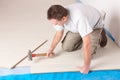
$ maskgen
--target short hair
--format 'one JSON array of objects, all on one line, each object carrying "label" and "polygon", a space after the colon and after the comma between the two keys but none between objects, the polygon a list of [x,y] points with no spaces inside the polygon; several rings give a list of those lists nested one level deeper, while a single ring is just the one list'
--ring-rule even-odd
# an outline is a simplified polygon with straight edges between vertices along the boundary
[{"label": "short hair", "polygon": [[47,14],[47,19],[54,19],[61,20],[63,17],[68,15],[68,10],[62,6],[60,5],[53,5],[48,9]]}]

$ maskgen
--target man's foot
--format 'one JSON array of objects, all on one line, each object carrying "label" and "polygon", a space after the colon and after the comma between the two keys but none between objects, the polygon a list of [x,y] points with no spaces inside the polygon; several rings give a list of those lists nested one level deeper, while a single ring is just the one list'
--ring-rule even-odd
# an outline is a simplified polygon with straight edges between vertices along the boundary
[{"label": "man's foot", "polygon": [[105,47],[107,43],[107,37],[104,29],[102,29],[100,41],[100,45],[101,47]]}]

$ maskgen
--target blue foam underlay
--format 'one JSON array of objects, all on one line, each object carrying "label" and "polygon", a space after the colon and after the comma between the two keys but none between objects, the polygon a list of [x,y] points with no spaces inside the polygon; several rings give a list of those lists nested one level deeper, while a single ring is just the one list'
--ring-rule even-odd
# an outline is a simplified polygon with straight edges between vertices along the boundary
[{"label": "blue foam underlay", "polygon": [[[0,76],[10,75],[15,74],[13,75],[18,74],[26,74],[30,73],[30,67],[17,67],[13,69],[4,68],[0,68]],[[1,80],[1,79],[0,78],[0,80]]]},{"label": "blue foam underlay", "polygon": [[81,0],[76,0],[76,2],[81,3]]},{"label": "blue foam underlay", "polygon": [[79,72],[63,72],[49,73],[35,74],[29,74],[15,75],[4,76],[0,77],[0,80],[120,80],[120,70],[106,70],[102,71],[98,70],[100,71],[92,71],[88,74],[87,75],[83,74],[82,74]]},{"label": "blue foam underlay", "polygon": [[106,33],[113,42],[115,42],[115,39],[112,35],[108,30],[104,28]]}]

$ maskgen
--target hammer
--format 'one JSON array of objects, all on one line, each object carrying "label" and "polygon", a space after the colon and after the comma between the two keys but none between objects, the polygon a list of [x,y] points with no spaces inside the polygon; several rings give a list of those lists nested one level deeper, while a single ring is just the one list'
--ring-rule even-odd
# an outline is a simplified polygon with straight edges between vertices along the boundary
[{"label": "hammer", "polygon": [[47,56],[47,53],[34,54],[33,55],[30,49],[28,52],[28,59],[32,61],[33,56],[34,57]]},{"label": "hammer", "polygon": [[[31,50],[29,50],[28,53],[28,58],[31,62],[34,56],[35,57],[47,56],[47,53],[42,53],[36,54],[32,54]],[[54,54],[53,52],[50,56],[50,57],[54,56]]]}]

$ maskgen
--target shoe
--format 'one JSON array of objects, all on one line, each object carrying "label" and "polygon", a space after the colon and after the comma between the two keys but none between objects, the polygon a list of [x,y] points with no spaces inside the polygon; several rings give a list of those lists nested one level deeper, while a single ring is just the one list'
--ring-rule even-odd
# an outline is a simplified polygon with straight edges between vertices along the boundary
[{"label": "shoe", "polygon": [[100,45],[101,47],[105,47],[107,43],[107,38],[106,33],[104,29],[102,29],[100,41]]}]

